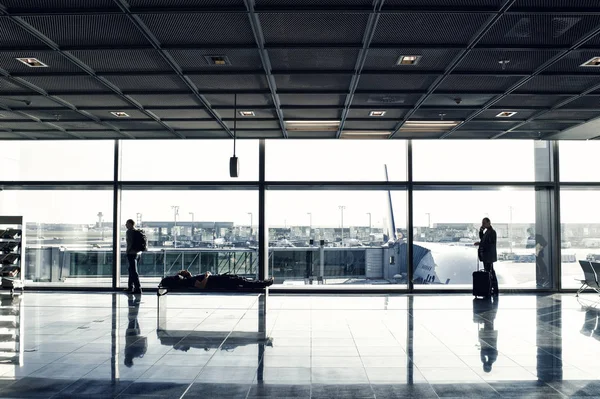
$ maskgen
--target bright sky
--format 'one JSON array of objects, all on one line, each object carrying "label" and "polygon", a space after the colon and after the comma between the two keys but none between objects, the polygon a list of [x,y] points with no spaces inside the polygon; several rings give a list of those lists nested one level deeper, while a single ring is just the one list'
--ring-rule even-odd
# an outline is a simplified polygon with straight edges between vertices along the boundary
[{"label": "bright sky", "polygon": [[[402,181],[406,179],[406,142],[399,140],[378,141],[356,140],[269,140],[267,144],[267,179],[273,181],[385,181],[384,165],[388,166],[390,180]],[[414,176],[417,181],[533,181],[534,147],[545,142],[500,140],[490,141],[413,141]],[[228,174],[228,161],[233,152],[232,140],[138,141],[123,141],[122,179],[149,181],[232,181]],[[25,142],[2,142],[0,180],[112,180],[113,141],[29,141]],[[272,226],[309,225],[311,212],[313,226],[339,226],[341,221],[340,205],[344,205],[344,226],[367,226],[370,212],[373,227],[381,227],[387,212],[386,191],[269,191],[267,198],[268,222]],[[191,211],[196,221],[230,221],[248,226],[252,211],[255,226],[257,222],[258,195],[256,191],[186,191],[124,191],[122,204],[123,220],[142,212],[144,220],[173,220],[172,205],[179,205],[179,220],[191,220]],[[535,221],[533,190],[468,191],[447,191],[415,192],[415,226],[426,226],[429,216],[431,224],[447,222],[477,222],[487,214],[495,223],[508,223],[511,210],[514,223],[530,223]],[[25,214],[28,220],[52,223],[94,223],[100,210],[109,221],[112,210],[112,193],[108,191],[5,191],[0,194],[0,214]],[[561,176],[564,181],[600,181],[594,156],[600,152],[600,142],[561,142]],[[600,191],[565,191],[562,195],[562,221],[569,223],[600,222],[600,213],[596,211],[600,200]],[[239,140],[236,151],[241,167],[240,181],[255,181],[258,177],[258,140]],[[406,198],[404,192],[393,192],[393,204],[397,228],[406,225]]]}]

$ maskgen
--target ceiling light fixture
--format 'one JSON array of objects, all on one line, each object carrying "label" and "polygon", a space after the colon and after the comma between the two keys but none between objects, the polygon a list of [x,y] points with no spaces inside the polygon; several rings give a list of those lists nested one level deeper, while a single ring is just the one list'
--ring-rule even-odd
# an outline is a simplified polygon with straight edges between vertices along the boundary
[{"label": "ceiling light fixture", "polygon": [[129,116],[126,112],[120,111],[115,111],[113,112],[109,112],[116,117],[122,118],[126,117],[130,117]]},{"label": "ceiling light fixture", "polygon": [[244,117],[253,117],[255,116],[255,112],[253,111],[239,111],[239,114]]},{"label": "ceiling light fixture", "polygon": [[227,57],[223,55],[206,55],[204,57],[208,63],[208,64],[218,66],[222,66],[231,65],[230,61],[229,61],[228,57]]},{"label": "ceiling light fixture", "polygon": [[48,67],[48,65],[42,62],[35,58],[16,58],[17,60],[26,65],[29,67],[37,68],[38,67]]},{"label": "ceiling light fixture", "polygon": [[337,131],[340,124],[339,120],[291,120],[286,122],[286,130],[297,131]]},{"label": "ceiling light fixture", "polygon": [[600,57],[594,57],[579,66],[583,67],[600,67]]},{"label": "ceiling light fixture", "polygon": [[510,60],[506,59],[502,59],[498,61],[501,66],[501,69],[504,70],[505,70],[508,63],[510,63]]},{"label": "ceiling light fixture", "polygon": [[507,118],[511,117],[516,114],[517,114],[517,112],[505,111],[503,111],[496,115],[496,117],[503,118]]},{"label": "ceiling light fixture", "polygon": [[386,113],[386,111],[384,110],[373,110],[369,112],[369,116],[372,117],[383,117]]},{"label": "ceiling light fixture", "polygon": [[416,65],[421,60],[422,56],[420,55],[401,55],[398,59],[396,63],[396,65]]},{"label": "ceiling light fixture", "polygon": [[461,122],[455,121],[435,121],[406,121],[399,131],[420,132],[443,132],[448,130],[458,125]]}]

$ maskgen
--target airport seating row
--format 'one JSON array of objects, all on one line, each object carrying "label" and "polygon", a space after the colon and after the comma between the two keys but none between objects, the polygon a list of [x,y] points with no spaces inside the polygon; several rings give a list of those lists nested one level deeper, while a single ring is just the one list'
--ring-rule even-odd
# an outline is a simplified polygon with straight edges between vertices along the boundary
[{"label": "airport seating row", "polygon": [[575,296],[577,296],[586,289],[589,288],[600,294],[600,285],[598,279],[600,275],[600,262],[593,262],[586,260],[579,260],[579,263],[583,271],[584,275],[584,280],[576,279],[582,284]]}]

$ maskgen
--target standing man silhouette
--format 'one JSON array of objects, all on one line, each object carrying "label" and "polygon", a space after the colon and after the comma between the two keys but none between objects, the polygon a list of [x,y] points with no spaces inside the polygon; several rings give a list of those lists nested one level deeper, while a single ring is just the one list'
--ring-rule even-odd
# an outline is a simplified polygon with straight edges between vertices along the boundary
[{"label": "standing man silhouette", "polygon": [[142,293],[139,276],[137,269],[137,265],[139,258],[139,250],[136,248],[134,248],[134,230],[135,222],[131,219],[126,220],[126,241],[127,245],[126,250],[126,254],[129,266],[129,270],[128,287],[127,291],[137,294]]},{"label": "standing man silhouette", "polygon": [[496,247],[497,235],[491,224],[490,218],[486,217],[482,219],[482,224],[479,230],[479,235],[480,241],[474,244],[478,246],[478,254],[479,260],[483,263],[485,271],[490,273],[492,288],[492,295],[497,296],[499,292],[498,287],[498,282],[494,268],[493,263],[497,261],[497,252]]}]

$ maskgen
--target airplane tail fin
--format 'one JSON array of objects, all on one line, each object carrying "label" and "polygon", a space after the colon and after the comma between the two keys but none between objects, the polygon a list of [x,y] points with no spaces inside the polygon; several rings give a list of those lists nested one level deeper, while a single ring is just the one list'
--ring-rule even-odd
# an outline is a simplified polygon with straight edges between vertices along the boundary
[{"label": "airplane tail fin", "polygon": [[[387,217],[386,224],[385,228],[387,229],[387,233],[388,241],[391,240],[395,242],[397,238],[396,229],[392,204],[391,192],[392,191],[388,190],[387,195]],[[389,182],[387,164],[384,164],[386,182]]]}]

